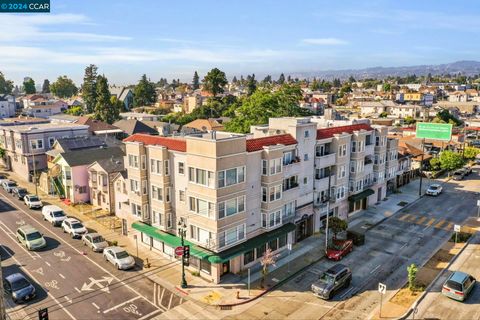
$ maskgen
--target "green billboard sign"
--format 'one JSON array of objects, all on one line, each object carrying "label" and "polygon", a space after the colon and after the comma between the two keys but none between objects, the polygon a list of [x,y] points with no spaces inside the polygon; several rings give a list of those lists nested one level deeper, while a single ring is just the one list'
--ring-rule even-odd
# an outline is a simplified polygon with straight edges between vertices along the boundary
[{"label": "green billboard sign", "polygon": [[452,130],[453,124],[426,123],[422,122],[417,122],[416,127],[416,137],[419,138],[442,140],[451,141]]}]

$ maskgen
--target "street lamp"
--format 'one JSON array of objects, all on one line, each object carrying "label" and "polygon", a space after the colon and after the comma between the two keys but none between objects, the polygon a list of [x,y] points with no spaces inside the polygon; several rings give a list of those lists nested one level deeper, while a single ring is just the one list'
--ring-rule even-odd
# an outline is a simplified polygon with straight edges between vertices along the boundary
[{"label": "street lamp", "polygon": [[[181,238],[181,243],[182,249],[183,251],[185,247],[184,242],[184,238],[186,235],[186,225],[182,217],[178,223],[178,233],[180,234]],[[187,288],[188,285],[187,284],[185,276],[185,261],[183,253],[181,258],[182,266],[182,274],[181,287],[183,288]]]}]

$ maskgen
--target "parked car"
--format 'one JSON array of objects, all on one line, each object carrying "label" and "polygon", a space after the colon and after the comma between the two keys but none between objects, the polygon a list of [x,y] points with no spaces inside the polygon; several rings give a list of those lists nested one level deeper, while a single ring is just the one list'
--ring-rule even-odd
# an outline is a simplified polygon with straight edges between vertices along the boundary
[{"label": "parked car", "polygon": [[464,178],[465,172],[462,170],[456,170],[453,174],[453,179],[456,180],[462,180]]},{"label": "parked car", "polygon": [[450,298],[460,301],[466,300],[468,296],[475,286],[476,280],[475,278],[468,274],[460,271],[455,271],[449,276],[443,285],[442,290],[442,294]]},{"label": "parked car", "polygon": [[81,238],[83,234],[84,234],[88,232],[84,225],[78,220],[74,218],[68,218],[64,220],[63,221],[61,225],[64,233],[68,233],[73,238]]},{"label": "parked car", "polygon": [[67,217],[61,208],[55,205],[47,205],[42,208],[42,212],[43,218],[44,220],[49,222],[54,226],[60,226],[65,219],[67,219]]},{"label": "parked car", "polygon": [[25,188],[18,187],[14,187],[12,190],[12,195],[18,198],[19,200],[23,200],[25,196],[26,194],[27,196],[28,192]]},{"label": "parked car", "polygon": [[87,233],[82,236],[82,240],[84,244],[84,245],[89,247],[95,252],[102,252],[108,245],[107,241],[99,234],[97,233]]},{"label": "parked car", "polygon": [[463,169],[465,173],[465,175],[470,175],[472,172],[472,167],[470,166],[464,166]]},{"label": "parked car", "polygon": [[30,225],[23,225],[17,229],[16,234],[17,240],[29,250],[37,250],[46,247],[47,243],[42,234],[36,229]]},{"label": "parked car", "polygon": [[18,303],[28,301],[32,299],[36,296],[36,292],[35,287],[31,284],[27,278],[20,273],[14,273],[4,278],[3,284],[5,292],[12,298],[13,302]]},{"label": "parked car", "polygon": [[437,196],[443,191],[443,187],[439,184],[433,184],[429,186],[426,191],[426,195]]},{"label": "parked car", "polygon": [[351,240],[334,240],[330,247],[327,250],[326,254],[327,258],[333,260],[338,261],[340,260],[349,253],[353,250],[353,241]]},{"label": "parked car", "polygon": [[24,203],[31,209],[39,209],[43,207],[43,204],[41,200],[35,195],[26,195],[24,198]]},{"label": "parked car", "polygon": [[104,249],[103,254],[104,258],[115,266],[119,270],[126,270],[135,267],[135,262],[134,258],[129,255],[125,250],[117,246],[112,246]]},{"label": "parked car", "polygon": [[342,264],[336,264],[321,275],[318,280],[311,285],[311,289],[314,294],[319,297],[326,300],[332,299],[333,295],[343,288],[347,288],[350,284],[352,277],[352,273],[350,269],[346,266]]},{"label": "parked car", "polygon": [[476,158],[478,159],[475,159],[475,164],[480,165],[480,159]]},{"label": "parked car", "polygon": [[11,193],[13,189],[13,188],[17,187],[16,181],[6,180],[2,183],[2,186],[6,192]]},{"label": "parked car", "polygon": [[3,182],[8,181],[6,180],[10,180],[4,175],[0,175],[0,185],[3,185]]}]

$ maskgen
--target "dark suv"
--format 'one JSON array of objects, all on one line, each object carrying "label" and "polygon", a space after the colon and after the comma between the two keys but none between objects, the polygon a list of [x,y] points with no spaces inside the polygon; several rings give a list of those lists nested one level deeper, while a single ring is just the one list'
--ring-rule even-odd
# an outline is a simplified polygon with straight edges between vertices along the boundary
[{"label": "dark suv", "polygon": [[328,300],[332,298],[334,294],[343,288],[347,288],[350,284],[352,277],[352,273],[350,269],[346,266],[342,264],[337,264],[332,267],[323,273],[318,280],[311,285],[311,289],[314,294],[319,297],[323,299]]}]

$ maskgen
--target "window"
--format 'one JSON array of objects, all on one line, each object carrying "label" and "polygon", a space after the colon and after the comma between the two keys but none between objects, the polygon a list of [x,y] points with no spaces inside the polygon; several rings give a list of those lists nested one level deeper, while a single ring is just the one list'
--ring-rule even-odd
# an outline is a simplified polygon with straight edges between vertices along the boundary
[{"label": "window", "polygon": [[305,132],[304,130],[304,138],[309,138],[310,137],[310,133],[307,129]]},{"label": "window", "polygon": [[267,188],[265,187],[261,187],[262,193],[262,202],[267,202]]},{"label": "window", "polygon": [[270,175],[272,175],[277,174],[282,172],[282,160],[280,157],[279,159],[275,159],[269,160],[269,169]]},{"label": "window", "polygon": [[282,185],[276,185],[278,186],[270,187],[269,194],[269,201],[272,202],[281,199],[282,193]]},{"label": "window", "polygon": [[308,182],[308,178],[306,177],[304,177],[303,182],[304,180],[304,184],[305,186]]},{"label": "window", "polygon": [[342,157],[346,156],[346,152],[347,148],[346,144],[342,144],[344,145],[339,145],[338,148],[338,157]]},{"label": "window", "polygon": [[34,150],[43,149],[43,139],[34,139],[36,140],[32,140],[30,141],[31,149]]},{"label": "window", "polygon": [[309,159],[308,153],[305,153],[304,156],[304,161],[308,161]]},{"label": "window", "polygon": [[268,161],[266,160],[262,160],[262,175],[268,175]]},{"label": "window", "polygon": [[345,188],[346,190],[345,186],[340,186],[342,187],[338,187],[336,191],[336,199],[339,200],[344,198],[345,196]]},{"label": "window", "polygon": [[146,157],[147,156],[143,155],[141,157],[141,168],[142,170],[146,170]]},{"label": "window", "polygon": [[185,202],[185,191],[183,190],[179,190],[179,201],[181,202]]},{"label": "window", "polygon": [[285,152],[283,155],[283,165],[288,165],[292,163],[294,159],[294,152],[292,151],[288,151],[290,152]]},{"label": "window", "polygon": [[148,193],[147,181],[145,180],[146,181],[142,181],[142,194],[145,195]]},{"label": "window", "polygon": [[263,213],[262,216],[262,227],[267,228],[272,228],[277,226],[281,224],[282,220],[282,212],[281,210],[277,210],[277,211],[269,213]]},{"label": "window", "polygon": [[152,212],[152,223],[157,225],[162,226],[162,216],[161,212],[153,211]]},{"label": "window", "polygon": [[178,172],[179,174],[184,175],[184,164],[183,162],[179,162],[178,165]]},{"label": "window", "polygon": [[219,242],[219,247],[222,247],[231,245],[245,238],[245,230],[246,226],[247,225],[244,224],[237,226],[220,233]]},{"label": "window", "polygon": [[205,200],[192,197],[189,197],[189,210],[198,214],[209,217],[213,216],[214,212],[213,213],[214,204]]},{"label": "window", "polygon": [[132,211],[132,215],[136,216],[137,217],[141,217],[142,213],[141,206],[137,204],[132,203],[131,206]]},{"label": "window", "polygon": [[162,161],[154,159],[150,159],[150,171],[151,173],[161,175],[162,173]]},{"label": "window", "polygon": [[351,146],[351,152],[354,153],[356,152],[356,147],[357,143],[356,141],[352,141]]},{"label": "window", "polygon": [[171,188],[169,187],[166,188],[165,198],[167,203],[171,201],[170,200]]},{"label": "window", "polygon": [[377,136],[375,138],[375,146],[380,146],[380,138],[381,137]]},{"label": "window", "polygon": [[295,208],[296,206],[295,201],[293,201],[288,203],[283,206],[282,215],[282,219],[283,219],[294,216],[295,214]]},{"label": "window", "polygon": [[356,165],[355,161],[351,161],[350,164],[350,171],[351,173],[355,173],[355,168],[356,167],[355,163]]},{"label": "window", "polygon": [[251,250],[244,253],[244,265],[246,265],[254,261],[255,259],[254,249]]},{"label": "window", "polygon": [[272,251],[276,251],[278,248],[278,243],[277,238],[274,239],[268,242],[268,246]]},{"label": "window", "polygon": [[134,155],[130,155],[132,154],[128,155],[128,159],[129,167],[134,168],[138,168],[138,156]]},{"label": "window", "polygon": [[206,186],[213,186],[212,178],[213,176],[213,172],[202,169],[195,168],[189,167],[189,181],[195,183]]},{"label": "window", "polygon": [[240,167],[236,168],[230,169],[223,171],[219,171],[218,176],[218,187],[220,188],[244,182],[245,176],[245,167]]},{"label": "window", "polygon": [[132,179],[130,179],[130,190],[133,192],[138,193],[139,191],[139,181]]},{"label": "window", "polygon": [[81,186],[78,188],[78,192],[81,194],[83,194],[87,193],[87,187],[85,186]]},{"label": "window", "polygon": [[173,214],[169,213],[166,215],[167,221],[167,228],[172,228],[172,215]]},{"label": "window", "polygon": [[49,137],[48,139],[49,143],[49,147],[52,148],[55,142],[55,137]]},{"label": "window", "polygon": [[245,198],[246,197],[242,196],[241,197],[230,199],[226,201],[218,203],[218,218],[220,219],[225,217],[226,216],[230,216],[240,212],[243,212],[245,209]]},{"label": "window", "polygon": [[165,160],[164,163],[164,171],[166,176],[170,175],[169,174],[169,160]]},{"label": "window", "polygon": [[340,165],[342,166],[338,166],[338,172],[337,176],[338,178],[342,178],[346,176],[346,170],[345,165]]},{"label": "window", "polygon": [[154,185],[153,184],[151,188],[152,190],[152,198],[156,200],[163,201],[163,189]]}]

